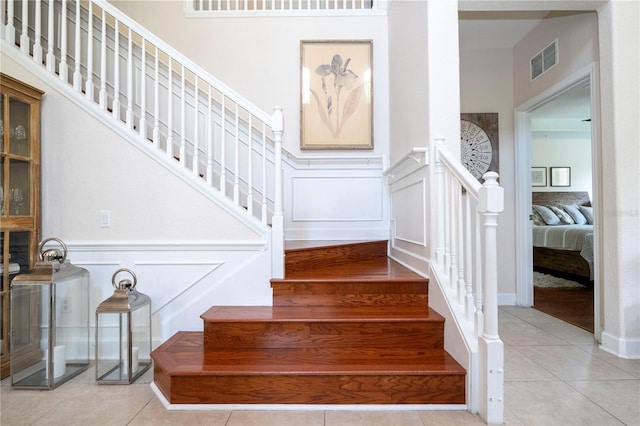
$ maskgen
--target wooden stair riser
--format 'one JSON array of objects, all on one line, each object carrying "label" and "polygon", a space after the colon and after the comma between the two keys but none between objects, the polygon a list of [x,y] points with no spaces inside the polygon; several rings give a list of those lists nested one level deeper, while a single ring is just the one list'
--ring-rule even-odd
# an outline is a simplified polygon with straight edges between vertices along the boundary
[{"label": "wooden stair riser", "polygon": [[387,241],[376,241],[374,242],[366,242],[354,244],[349,244],[300,250],[287,250],[285,256],[285,275],[307,269],[315,269],[325,267],[330,267],[387,256]]},{"label": "wooden stair riser", "polygon": [[[463,404],[465,400],[465,374],[453,375],[384,375],[376,374],[354,375],[319,375],[264,374],[260,375],[220,375],[214,376],[188,375],[165,378],[172,384],[164,390],[166,398],[176,404],[376,404]],[[156,369],[155,376],[163,376],[162,372]]]},{"label": "wooden stair riser", "polygon": [[370,305],[387,306],[391,305],[398,306],[428,306],[428,285],[424,282],[394,282],[392,286],[384,282],[375,283],[367,282],[299,282],[283,280],[274,280],[271,285],[273,292],[273,306],[365,306]]},{"label": "wooden stair riser", "polygon": [[362,348],[394,348],[412,350],[426,350],[443,347],[443,337],[444,323],[439,321],[381,322],[357,322],[272,322],[229,322],[205,323],[204,338],[205,350],[225,348],[312,348],[316,347],[339,348],[351,347]]}]

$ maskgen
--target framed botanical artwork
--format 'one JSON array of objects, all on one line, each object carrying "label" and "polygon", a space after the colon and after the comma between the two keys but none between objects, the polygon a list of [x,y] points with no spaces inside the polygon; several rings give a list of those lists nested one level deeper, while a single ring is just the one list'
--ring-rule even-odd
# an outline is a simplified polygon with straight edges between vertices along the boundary
[{"label": "framed botanical artwork", "polygon": [[547,187],[547,167],[532,167],[531,172],[531,183],[533,187]]},{"label": "framed botanical artwork", "polygon": [[373,107],[372,40],[325,41],[301,41],[301,150],[321,149],[325,150],[360,149],[373,149]]},{"label": "framed botanical artwork", "polygon": [[555,187],[567,187],[571,186],[571,167],[550,167],[550,174],[551,177],[550,182],[550,186]]}]

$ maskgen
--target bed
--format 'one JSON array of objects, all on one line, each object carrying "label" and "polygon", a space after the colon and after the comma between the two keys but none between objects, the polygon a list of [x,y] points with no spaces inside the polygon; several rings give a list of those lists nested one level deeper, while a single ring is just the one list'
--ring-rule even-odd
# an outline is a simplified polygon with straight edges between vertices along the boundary
[{"label": "bed", "polygon": [[533,263],[534,269],[560,276],[565,276],[582,281],[593,281],[593,224],[591,204],[588,193],[584,191],[576,192],[532,192],[533,242]]}]

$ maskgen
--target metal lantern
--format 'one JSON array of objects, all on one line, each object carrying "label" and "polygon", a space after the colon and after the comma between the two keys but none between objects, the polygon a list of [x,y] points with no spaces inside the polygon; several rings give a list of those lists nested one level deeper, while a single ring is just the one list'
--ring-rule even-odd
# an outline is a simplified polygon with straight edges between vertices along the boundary
[{"label": "metal lantern", "polygon": [[[115,289],[113,295],[99,304],[96,310],[96,379],[99,384],[130,384],[147,371],[151,365],[151,299],[146,295],[135,290],[137,283],[137,276],[130,269],[119,269],[112,275],[112,283]],[[131,275],[133,282],[129,279],[122,279],[116,286],[116,277],[120,272],[125,272]]]},{"label": "metal lantern", "polygon": [[[67,253],[66,245],[58,238],[49,238],[39,244],[40,260],[32,270],[27,273],[17,275],[12,281],[11,304],[11,335],[10,366],[12,387],[20,389],[53,389],[89,368],[90,359],[89,304],[89,273],[86,269],[73,265],[66,259]],[[46,244],[52,241],[57,242],[61,247],[44,250]]]}]

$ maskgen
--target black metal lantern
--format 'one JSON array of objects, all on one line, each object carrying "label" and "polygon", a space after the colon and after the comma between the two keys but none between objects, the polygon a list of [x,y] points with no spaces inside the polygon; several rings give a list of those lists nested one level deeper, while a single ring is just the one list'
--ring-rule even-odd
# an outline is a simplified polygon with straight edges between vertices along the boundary
[{"label": "black metal lantern", "polygon": [[[112,275],[112,283],[115,289],[113,295],[99,304],[96,310],[96,379],[99,384],[130,384],[147,371],[151,365],[151,299],[146,295],[135,290],[137,283],[137,276],[130,269],[119,269]],[[116,276],[122,272],[129,273],[134,281],[123,279],[116,285]]]},{"label": "black metal lantern", "polygon": [[[16,276],[11,283],[11,340],[10,363],[12,387],[20,389],[53,389],[89,368],[90,337],[89,326],[89,273],[86,269],[73,265],[66,259],[67,253],[66,245],[58,238],[51,238],[41,242],[39,246],[40,260],[31,271]],[[44,250],[44,245],[52,241],[58,242],[60,248]]]}]

